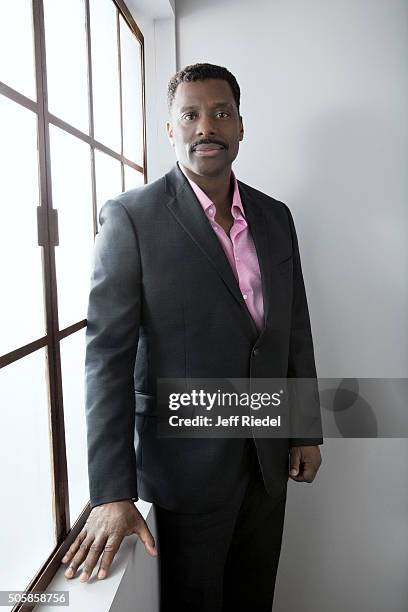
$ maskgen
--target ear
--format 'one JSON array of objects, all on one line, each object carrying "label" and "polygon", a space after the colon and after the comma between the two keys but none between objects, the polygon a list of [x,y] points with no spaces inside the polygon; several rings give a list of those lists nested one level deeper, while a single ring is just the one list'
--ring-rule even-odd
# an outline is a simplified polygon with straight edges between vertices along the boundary
[{"label": "ear", "polygon": [[239,117],[240,125],[240,135],[239,140],[242,141],[244,137],[244,128],[243,123],[242,116]]},{"label": "ear", "polygon": [[166,122],[166,127],[167,135],[171,145],[174,147],[175,145],[173,137],[173,127],[171,122],[169,121]]}]

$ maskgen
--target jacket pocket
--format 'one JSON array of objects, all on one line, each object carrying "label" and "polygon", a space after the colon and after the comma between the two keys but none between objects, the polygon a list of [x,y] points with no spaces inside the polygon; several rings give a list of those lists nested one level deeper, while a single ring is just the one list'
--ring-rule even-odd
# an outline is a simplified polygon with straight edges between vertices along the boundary
[{"label": "jacket pocket", "polygon": [[151,395],[144,394],[139,392],[135,392],[135,410],[136,414],[148,416],[154,416],[156,411],[156,400],[155,396]]},{"label": "jacket pocket", "polygon": [[279,271],[282,275],[286,275],[290,273],[292,271],[293,263],[293,256],[291,253],[291,255],[280,262],[278,263],[278,267]]}]

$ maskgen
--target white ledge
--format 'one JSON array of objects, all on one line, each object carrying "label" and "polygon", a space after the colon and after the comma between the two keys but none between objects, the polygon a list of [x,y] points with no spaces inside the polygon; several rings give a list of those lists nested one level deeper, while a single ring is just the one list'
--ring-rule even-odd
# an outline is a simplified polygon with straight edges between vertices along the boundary
[{"label": "white ledge", "polygon": [[[157,612],[159,604],[158,557],[150,557],[136,535],[125,537],[113,561],[107,577],[101,581],[96,577],[99,561],[87,583],[80,583],[79,578],[81,572],[79,568],[75,577],[71,579],[65,578],[66,565],[62,565],[48,586],[47,590],[69,591],[69,610],[76,612],[83,610],[90,612],[125,612],[129,611],[134,612]],[[155,538],[156,534],[154,514],[151,504],[140,500],[135,505],[147,522]],[[38,612],[63,612],[64,607],[38,604],[34,609]]]}]

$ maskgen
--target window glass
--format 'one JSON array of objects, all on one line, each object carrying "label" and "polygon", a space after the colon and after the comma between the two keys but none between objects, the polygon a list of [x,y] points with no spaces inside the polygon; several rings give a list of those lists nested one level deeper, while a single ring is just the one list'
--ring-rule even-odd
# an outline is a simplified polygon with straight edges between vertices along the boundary
[{"label": "window glass", "polygon": [[44,5],[48,98],[48,104],[50,112],[76,127],[85,133],[89,133],[88,102],[87,52],[85,22],[85,7],[84,0],[70,0],[69,5],[53,0],[44,0]]},{"label": "window glass", "polygon": [[130,166],[125,165],[125,189],[126,191],[135,187],[143,186],[144,182],[144,175]]},{"label": "window glass", "polygon": [[36,115],[29,110],[0,95],[0,135],[1,200],[0,250],[1,302],[0,333],[0,354],[2,355],[45,335],[45,321],[43,291],[42,249],[38,244],[37,219],[37,208],[39,202],[37,138],[37,124]]},{"label": "window glass", "polygon": [[65,429],[70,509],[71,524],[75,521],[84,508],[89,499],[89,493],[87,463],[86,428],[84,389],[85,334],[85,328],[64,338],[60,343]]},{"label": "window glass", "polygon": [[92,72],[94,116],[94,131],[96,139],[116,152],[121,153],[119,79],[116,13],[115,4],[110,0],[90,0],[91,30]]},{"label": "window glass", "polygon": [[32,11],[32,0],[17,0],[7,1],[3,0],[0,4],[0,81],[13,88],[35,101],[36,95],[33,28]]},{"label": "window glass", "polygon": [[95,162],[96,184],[97,209],[98,219],[99,224],[99,215],[100,209],[107,200],[113,198],[122,192],[121,166],[121,162],[112,157],[107,155],[99,150],[95,150]]},{"label": "window glass", "polygon": [[51,124],[50,129],[52,186],[53,207],[58,209],[59,235],[59,245],[55,250],[57,279],[59,324],[60,329],[86,318],[92,255],[94,237],[93,226],[90,151],[89,145]]},{"label": "window glass", "polygon": [[142,52],[140,43],[131,31],[124,19],[120,16],[121,63],[122,87],[123,127],[124,151],[124,156],[143,167],[143,125],[142,102],[142,77],[141,66]]},{"label": "window glass", "polygon": [[0,506],[0,590],[20,590],[24,588],[41,567],[56,544],[52,502],[52,486],[51,453],[49,433],[48,389],[46,367],[46,349],[40,349],[0,370],[0,447],[1,451],[0,476],[2,499]]}]

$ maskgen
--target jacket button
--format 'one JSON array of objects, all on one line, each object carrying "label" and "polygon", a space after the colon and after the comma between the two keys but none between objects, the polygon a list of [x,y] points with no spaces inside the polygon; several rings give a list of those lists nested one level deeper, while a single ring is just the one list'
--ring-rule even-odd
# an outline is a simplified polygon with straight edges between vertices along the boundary
[{"label": "jacket button", "polygon": [[255,356],[259,355],[260,351],[258,348],[255,348],[253,351],[253,356]]}]

